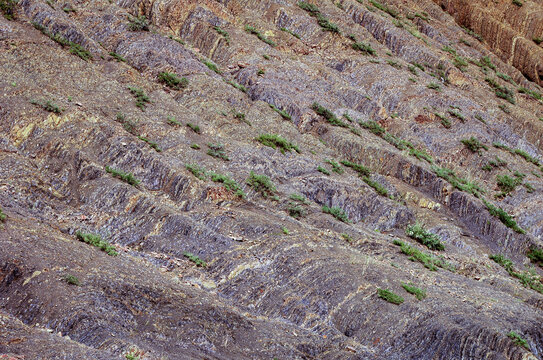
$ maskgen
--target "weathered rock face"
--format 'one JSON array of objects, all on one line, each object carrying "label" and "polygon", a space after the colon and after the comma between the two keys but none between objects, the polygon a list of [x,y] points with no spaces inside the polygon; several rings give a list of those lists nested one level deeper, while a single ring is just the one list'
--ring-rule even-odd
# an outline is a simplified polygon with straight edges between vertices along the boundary
[{"label": "weathered rock face", "polygon": [[[317,8],[291,1],[55,1],[23,0],[15,7],[15,20],[0,19],[0,356],[51,359],[538,359],[543,357],[543,289],[541,264],[527,258],[530,249],[543,247],[543,154],[542,59],[542,49],[531,39],[543,36],[542,4],[524,0],[521,7],[501,0],[490,6],[481,1],[363,1],[309,2]],[[439,238],[445,250],[427,247],[406,235],[406,227],[418,221]],[[98,236],[112,245],[84,243],[80,232]],[[404,299],[388,303],[377,290],[386,288]],[[427,292],[420,299],[405,290],[406,283]],[[512,260],[499,265],[488,256],[498,254]]]}]

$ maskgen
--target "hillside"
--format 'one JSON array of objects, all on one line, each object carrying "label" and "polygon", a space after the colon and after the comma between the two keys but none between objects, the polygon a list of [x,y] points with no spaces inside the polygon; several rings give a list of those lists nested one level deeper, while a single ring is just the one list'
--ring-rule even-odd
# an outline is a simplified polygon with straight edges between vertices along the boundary
[{"label": "hillside", "polygon": [[0,129],[0,359],[490,359],[543,359],[543,0],[339,0],[329,1],[261,0],[90,0],[0,0]]}]

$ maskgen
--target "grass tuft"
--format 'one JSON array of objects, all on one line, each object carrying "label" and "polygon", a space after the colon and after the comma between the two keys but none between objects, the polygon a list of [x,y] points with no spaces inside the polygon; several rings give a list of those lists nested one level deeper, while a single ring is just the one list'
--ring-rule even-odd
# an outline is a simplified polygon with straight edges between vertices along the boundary
[{"label": "grass tuft", "polygon": [[139,185],[141,181],[136,179],[132,173],[126,173],[120,170],[115,169],[110,167],[106,165],[105,168],[106,172],[109,173],[115,177],[135,187]]},{"label": "grass tuft", "polygon": [[115,248],[106,241],[103,240],[99,235],[80,232],[82,231],[77,231],[76,236],[79,240],[91,245],[97,247],[111,256],[117,256],[118,254]]},{"label": "grass tuft", "polygon": [[377,292],[378,296],[383,299],[393,304],[399,305],[403,303],[404,301],[403,297],[400,296],[386,289],[378,289]]},{"label": "grass tuft", "polygon": [[256,140],[266,146],[273,147],[271,148],[278,149],[284,154],[293,150],[300,154],[298,146],[292,143],[286,139],[278,135],[272,134],[262,134],[254,140]]},{"label": "grass tuft", "polygon": [[444,250],[445,248],[439,237],[435,234],[431,233],[426,229],[424,228],[423,224],[418,222],[413,225],[408,225],[405,231],[406,235],[418,241],[418,242],[432,250]]},{"label": "grass tuft", "polygon": [[264,198],[273,197],[277,191],[275,185],[271,182],[270,178],[265,175],[258,175],[251,171],[246,183],[254,189],[255,191],[260,193]]},{"label": "grass tuft", "polygon": [[167,72],[162,72],[158,74],[158,80],[163,83],[167,86],[173,89],[178,90],[182,89],[187,87],[189,82],[186,78],[182,77],[183,78],[179,78],[176,74]]},{"label": "grass tuft", "polygon": [[336,219],[345,223],[351,223],[351,222],[348,217],[348,216],[341,208],[337,207],[333,207],[323,206],[322,209],[323,212],[329,214],[333,215]]}]

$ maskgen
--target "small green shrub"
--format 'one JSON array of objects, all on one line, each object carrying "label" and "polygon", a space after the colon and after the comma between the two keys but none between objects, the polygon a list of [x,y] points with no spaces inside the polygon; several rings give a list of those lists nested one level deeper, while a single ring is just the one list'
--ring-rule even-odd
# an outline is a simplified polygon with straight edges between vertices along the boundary
[{"label": "small green shrub", "polygon": [[198,267],[207,267],[207,266],[206,262],[202,260],[197,256],[189,252],[185,252],[184,251],[183,256],[187,258],[192,262]]},{"label": "small green shrub", "polygon": [[309,202],[304,196],[297,194],[291,194],[290,196],[290,200],[287,207],[287,211],[290,216],[296,219],[298,219],[304,217],[307,213],[306,208],[305,210],[304,206],[309,204]]},{"label": "small green shrub", "polygon": [[532,246],[527,253],[528,258],[530,259],[538,265],[543,267],[543,249],[535,246]]},{"label": "small green shrub", "polygon": [[224,38],[227,44],[230,44],[230,40],[229,33],[225,30],[221,28],[218,26],[214,26],[214,30]]},{"label": "small green shrub", "polygon": [[537,100],[542,100],[542,95],[539,93],[535,91],[522,87],[521,86],[518,90],[519,94],[520,93],[526,94]]},{"label": "small green shrub", "polygon": [[472,152],[476,153],[481,154],[481,149],[488,150],[488,147],[480,142],[478,139],[472,136],[468,139],[462,139],[461,142],[463,144]]},{"label": "small green shrub", "polygon": [[127,132],[133,135],[138,136],[138,131],[136,122],[126,118],[124,114],[119,112],[116,116],[116,121],[120,123]]},{"label": "small green shrub", "polygon": [[205,169],[196,164],[186,164],[185,167],[188,170],[197,178],[204,181],[207,179],[207,174]]},{"label": "small green shrub", "polygon": [[278,149],[284,154],[293,150],[300,154],[300,150],[297,145],[294,144],[282,137],[278,135],[272,134],[262,134],[254,140],[256,140],[266,146],[273,147],[271,148]]},{"label": "small green shrub", "polygon": [[229,176],[212,172],[208,174],[213,182],[215,182],[222,183],[225,188],[229,191],[233,192],[236,195],[241,198],[245,198],[246,196],[241,187],[237,182],[229,177]]},{"label": "small green shrub", "polygon": [[5,222],[6,218],[7,218],[7,216],[0,207],[0,223],[1,223]]},{"label": "small green shrub", "polygon": [[460,122],[465,122],[465,118],[458,110],[454,109],[451,109],[448,111],[450,115],[455,117],[462,121]]},{"label": "small green shrub", "polygon": [[242,85],[234,81],[230,80],[225,80],[228,84],[242,92],[245,93],[247,92],[247,89]]},{"label": "small green shrub", "polygon": [[391,303],[398,305],[402,304],[404,301],[403,297],[400,296],[386,289],[378,289],[377,292],[378,296],[383,299]]},{"label": "small green shrub", "polygon": [[359,174],[359,176],[364,177],[368,177],[371,173],[371,171],[366,167],[362,165],[345,160],[341,160],[340,163],[345,166],[351,168]]},{"label": "small green shrub", "polygon": [[538,37],[531,39],[538,45],[539,45],[543,42],[543,38]]},{"label": "small green shrub", "polygon": [[260,193],[264,198],[273,197],[276,192],[276,188],[272,182],[271,182],[270,178],[265,175],[258,175],[251,171],[246,183],[254,189],[255,191]]},{"label": "small green shrub", "polygon": [[167,72],[160,72],[158,75],[158,80],[163,83],[167,86],[173,89],[178,90],[182,89],[187,87],[189,82],[186,78],[182,77],[183,78],[179,78],[176,74]]},{"label": "small green shrub", "polygon": [[389,7],[374,0],[370,0],[369,2],[375,7],[380,10],[387,13],[394,18],[396,18],[399,16],[398,12],[390,8]]},{"label": "small green shrub", "polygon": [[352,237],[349,234],[343,233],[341,235],[343,239],[349,243],[352,243],[354,241]]},{"label": "small green shrub", "polygon": [[16,11],[17,1],[15,0],[0,0],[0,11],[7,20],[14,20],[16,17]]},{"label": "small green shrub", "polygon": [[183,124],[177,120],[176,121],[175,117],[168,117],[167,121],[168,123],[169,124],[173,126],[183,126]]},{"label": "small green shrub", "polygon": [[506,212],[501,208],[497,207],[483,199],[483,202],[487,208],[487,209],[492,216],[496,217],[505,225],[513,230],[518,233],[525,234],[526,232],[524,229],[520,228],[513,218]]},{"label": "small green shrub", "polygon": [[433,82],[429,84],[428,83],[427,88],[432,89],[438,91],[442,90],[441,89],[441,86],[438,84]]},{"label": "small green shrub", "polygon": [[423,224],[418,222],[413,225],[408,225],[405,231],[406,235],[416,240],[420,243],[432,250],[444,250],[445,248],[438,235],[431,233],[426,229],[424,228]]},{"label": "small green shrub", "polygon": [[261,33],[256,28],[247,25],[246,27],[245,25],[245,31],[251,34],[252,34],[256,35],[258,39],[271,46],[274,47],[276,46],[276,43],[270,39],[269,39]]},{"label": "small green shrub", "polygon": [[129,86],[128,88],[129,90],[135,98],[136,100],[136,106],[140,108],[143,112],[145,110],[146,104],[151,102],[149,98],[144,92],[143,90],[136,87]]},{"label": "small green shrub", "polygon": [[324,31],[328,31],[340,34],[340,31],[336,24],[330,22],[320,11],[316,5],[311,4],[304,1],[298,2],[298,6],[309,13],[309,15],[316,18],[318,23],[323,29]]},{"label": "small green shrub", "polygon": [[376,54],[376,51],[372,48],[370,44],[368,44],[360,42],[356,42],[351,45],[353,49],[359,51],[363,53],[363,54],[374,55]]},{"label": "small green shrub", "polygon": [[427,297],[426,292],[426,291],[417,287],[412,283],[407,284],[405,283],[401,283],[402,287],[409,293],[415,295],[415,296],[418,300],[422,300]]},{"label": "small green shrub", "polygon": [[292,120],[291,116],[284,110],[282,110],[271,104],[269,104],[270,107],[279,114],[285,119],[288,120]]},{"label": "small green shrub", "polygon": [[290,234],[290,231],[285,226],[281,226],[281,232],[282,230],[283,234],[288,235]]},{"label": "small green shrub", "polygon": [[496,72],[496,76],[504,80],[505,81],[509,82],[514,83],[514,82],[511,76],[507,75],[498,71]]},{"label": "small green shrub", "polygon": [[379,195],[383,196],[388,197],[388,191],[384,186],[377,182],[372,180],[367,176],[365,176],[361,179],[365,182],[376,191]]},{"label": "small green shrub", "polygon": [[376,122],[372,120],[370,120],[365,122],[359,122],[360,126],[368,130],[374,134],[374,135],[381,136],[385,134],[386,132],[387,131]]},{"label": "small green shrub", "polygon": [[433,166],[432,169],[437,176],[447,181],[454,187],[462,191],[468,192],[476,197],[480,198],[485,191],[480,185],[475,182],[466,180],[466,179],[458,177],[452,170],[445,168],[440,168],[436,166]]},{"label": "small green shrub", "polygon": [[140,15],[142,16],[133,17],[129,16],[129,22],[128,26],[131,31],[149,31],[149,22],[145,15]]},{"label": "small green shrub", "polygon": [[349,127],[346,123],[340,120],[329,110],[325,108],[319,104],[315,102],[312,105],[312,109],[319,115],[324,117],[329,123],[335,126],[345,127]]},{"label": "small green shrub", "polygon": [[218,74],[221,74],[221,72],[218,68],[216,64],[215,64],[211,61],[204,59],[201,60],[204,65],[205,65],[211,70]]},{"label": "small green shrub", "polygon": [[502,192],[500,195],[504,196],[515,190],[516,187],[522,183],[522,178],[516,177],[511,177],[507,175],[498,175],[497,178],[497,184],[500,189]]},{"label": "small green shrub", "polygon": [[113,57],[117,62],[126,62],[126,59],[120,55],[114,52],[110,52],[109,55]]},{"label": "small green shrub", "polygon": [[440,120],[441,118],[441,124],[447,129],[451,127],[451,123],[450,119],[449,119],[445,116],[438,113],[434,113]]},{"label": "small green shrub", "polygon": [[126,173],[120,170],[115,169],[110,167],[106,165],[105,168],[106,172],[111,174],[113,176],[135,187],[139,185],[141,181],[136,179],[132,173]]},{"label": "small green shrub", "polygon": [[402,68],[401,64],[399,62],[392,60],[386,60],[387,64],[395,68],[400,69]]},{"label": "small green shrub", "polygon": [[78,278],[75,276],[70,274],[66,274],[64,277],[64,279],[67,283],[71,285],[80,286],[80,282]]},{"label": "small green shrub", "polygon": [[523,6],[523,3],[519,0],[512,0],[512,4],[513,4],[519,7]]},{"label": "small green shrub", "polygon": [[191,123],[187,123],[186,126],[188,127],[194,132],[198,134],[202,133],[201,132],[200,127],[197,125]]},{"label": "small green shrub", "polygon": [[215,144],[211,143],[208,143],[207,145],[209,149],[208,150],[207,154],[213,157],[214,157],[227,161],[231,160],[230,159],[226,153],[224,149],[224,145],[223,145],[219,143]]},{"label": "small green shrub", "polygon": [[282,27],[281,26],[280,30],[289,34],[293,36],[298,39],[301,39],[300,35],[286,28]]},{"label": "small green shrub", "polygon": [[39,106],[45,110],[49,112],[52,112],[57,114],[61,114],[64,110],[64,109],[60,107],[50,100],[41,101],[35,100],[30,100],[31,104]]},{"label": "small green shrub", "polygon": [[76,236],[79,240],[91,245],[99,248],[106,253],[111,256],[117,256],[118,254],[115,248],[106,241],[103,240],[99,235],[80,232],[82,231],[77,231]]},{"label": "small green shrub", "polygon": [[512,90],[504,86],[502,86],[494,79],[490,78],[486,78],[485,81],[494,89],[496,97],[502,98],[506,100],[512,104],[515,104],[514,93]]},{"label": "small green shrub", "polygon": [[433,255],[425,253],[397,239],[393,243],[400,247],[401,252],[409,256],[408,260],[420,262],[427,268],[432,271],[437,271],[439,267],[452,272],[456,271],[454,266],[446,261],[443,257],[437,257]]},{"label": "small green shrub", "polygon": [[343,174],[344,172],[344,171],[339,164],[335,161],[327,159],[327,160],[324,161],[332,166],[332,171],[337,173],[339,174]]},{"label": "small green shrub", "polygon": [[147,138],[142,136],[138,136],[139,139],[145,142],[152,148],[157,152],[162,152],[162,150],[157,143]]},{"label": "small green shrub", "polygon": [[341,208],[337,207],[333,207],[323,206],[322,209],[323,212],[329,214],[333,215],[337,220],[347,223],[351,222],[348,217],[348,216]]},{"label": "small green shrub", "polygon": [[328,176],[332,174],[327,170],[327,169],[320,166],[317,167],[317,171],[318,171]]},{"label": "small green shrub", "polygon": [[[510,331],[507,335],[513,342],[516,346],[521,346],[525,348],[529,351],[530,349],[528,342],[517,333],[514,331]],[[520,2],[517,0],[513,0],[513,3],[515,3],[515,1]],[[522,4],[518,6],[520,6],[523,4],[521,3]]]}]

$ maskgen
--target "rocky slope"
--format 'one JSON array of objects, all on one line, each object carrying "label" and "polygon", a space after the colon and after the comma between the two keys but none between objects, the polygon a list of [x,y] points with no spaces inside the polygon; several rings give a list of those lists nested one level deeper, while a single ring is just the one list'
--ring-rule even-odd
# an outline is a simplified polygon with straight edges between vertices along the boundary
[{"label": "rocky slope", "polygon": [[357,1],[129,0],[108,1],[0,0],[0,169],[0,358],[76,359],[543,359],[543,251],[543,108],[541,83],[543,78],[543,4],[539,1]]}]

